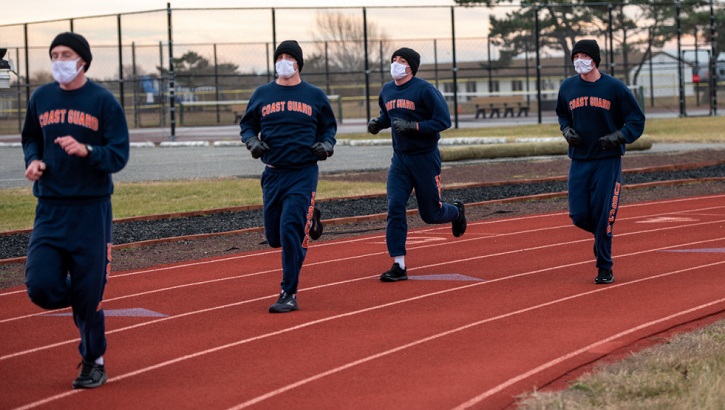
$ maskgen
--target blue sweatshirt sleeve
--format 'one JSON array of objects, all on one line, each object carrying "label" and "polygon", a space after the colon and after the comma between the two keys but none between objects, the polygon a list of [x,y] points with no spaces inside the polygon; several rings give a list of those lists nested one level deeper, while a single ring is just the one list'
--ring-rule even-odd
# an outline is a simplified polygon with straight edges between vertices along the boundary
[{"label": "blue sweatshirt sleeve", "polygon": [[447,103],[441,93],[431,85],[426,87],[424,91],[422,101],[427,104],[433,104],[430,108],[431,114],[430,118],[418,122],[418,128],[420,133],[438,133],[451,127],[451,121]]},{"label": "blue sweatshirt sleeve", "polygon": [[645,125],[645,116],[632,92],[628,88],[623,86],[621,91],[620,100],[624,121],[624,125],[620,130],[624,136],[627,143],[630,144],[634,142],[643,134]]},{"label": "blue sweatshirt sleeve", "polygon": [[240,134],[242,142],[245,143],[251,138],[259,135],[261,127],[259,118],[257,115],[258,95],[259,91],[255,90],[250,98],[245,112],[240,122]]},{"label": "blue sweatshirt sleeve", "polygon": [[102,126],[101,130],[104,144],[100,146],[93,146],[93,150],[88,157],[91,165],[99,171],[110,173],[114,173],[123,169],[128,162],[130,148],[129,133],[125,115],[119,103],[114,99],[106,99],[103,111],[104,115],[101,122]]},{"label": "blue sweatshirt sleeve", "polygon": [[42,130],[39,122],[38,121],[37,108],[35,102],[34,94],[28,103],[25,120],[21,135],[21,139],[25,160],[25,169],[33,160],[42,160],[43,147],[44,141]]},{"label": "blue sweatshirt sleeve", "polygon": [[317,140],[321,142],[328,142],[334,146],[337,142],[335,137],[337,129],[337,123],[331,106],[323,92],[324,97],[322,100],[323,102],[320,108],[320,114],[318,120],[318,136]]},{"label": "blue sweatshirt sleeve", "polygon": [[558,122],[562,131],[567,127],[573,127],[573,119],[570,111],[561,91],[565,87],[563,82],[558,93],[557,104],[555,110],[558,120]]},{"label": "blue sweatshirt sleeve", "polygon": [[380,129],[385,129],[391,127],[391,121],[386,109],[383,96],[383,91],[380,92],[378,99],[378,104],[380,108],[380,113],[378,118],[379,120],[379,125]]}]

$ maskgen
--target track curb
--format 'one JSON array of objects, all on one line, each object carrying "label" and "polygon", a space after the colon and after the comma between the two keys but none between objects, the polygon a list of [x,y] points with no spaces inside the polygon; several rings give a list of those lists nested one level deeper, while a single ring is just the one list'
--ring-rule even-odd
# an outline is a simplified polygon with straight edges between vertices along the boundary
[{"label": "track curb", "polygon": [[[181,241],[189,241],[213,237],[226,236],[255,232],[264,232],[264,227],[253,227],[239,230],[202,234],[197,234],[164,238],[113,245],[111,249],[129,249],[165,243]],[[532,195],[477,202],[467,203],[465,207],[478,207],[491,205],[563,198],[569,194],[565,191]],[[664,186],[684,185],[698,183],[725,181],[725,177],[709,177],[707,178],[699,178],[661,181],[624,185],[623,190],[643,189]],[[388,213],[378,213],[374,214],[321,220],[326,225],[341,225],[354,223],[385,220]],[[0,259],[0,265],[26,262],[26,257],[15,257],[17,258]],[[567,179],[565,177],[554,177],[537,180],[516,181],[516,183],[538,182]],[[145,219],[141,217],[129,218],[113,222],[141,220],[163,219],[155,215]],[[221,211],[215,210],[209,212],[201,211],[184,214],[184,216],[194,216],[207,214]],[[419,213],[417,209],[406,210],[406,215],[413,216]],[[470,186],[492,186],[503,183],[473,184]],[[262,208],[256,205],[237,208],[251,209]],[[26,233],[30,230],[11,231],[17,233]],[[168,215],[182,215],[180,214],[165,214]],[[226,208],[222,213],[230,210]],[[5,232],[1,234],[10,234],[10,232]],[[329,202],[337,199],[328,199]],[[336,198],[340,199],[350,199],[348,198]]]}]

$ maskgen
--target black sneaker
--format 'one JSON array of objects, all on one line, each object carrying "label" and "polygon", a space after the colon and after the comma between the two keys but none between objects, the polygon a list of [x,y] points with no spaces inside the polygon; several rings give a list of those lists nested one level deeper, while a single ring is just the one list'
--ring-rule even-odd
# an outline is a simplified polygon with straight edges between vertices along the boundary
[{"label": "black sneaker", "polygon": [[604,269],[600,268],[597,276],[595,279],[595,284],[609,284],[613,282],[614,281],[612,269]]},{"label": "black sneaker", "polygon": [[321,212],[318,208],[314,208],[310,226],[309,235],[311,239],[316,240],[320,238],[323,232],[323,226],[321,220]]},{"label": "black sneaker", "polygon": [[467,223],[465,215],[465,207],[463,202],[457,200],[452,203],[459,209],[459,214],[457,218],[452,222],[452,232],[454,237],[458,237],[462,236],[465,232],[467,227]]},{"label": "black sneaker", "polygon": [[79,375],[73,383],[73,389],[88,389],[98,387],[104,384],[108,378],[103,365],[100,365],[93,362],[88,362],[84,360],[77,366],[82,369]]},{"label": "black sneaker", "polygon": [[284,313],[299,310],[298,305],[295,294],[287,294],[286,292],[282,292],[279,297],[276,303],[270,306],[269,311],[271,313]]},{"label": "black sneaker", "polygon": [[387,271],[380,276],[380,280],[384,282],[395,282],[409,279],[407,278],[407,269],[401,269],[399,263],[394,263],[391,268],[391,269]]}]

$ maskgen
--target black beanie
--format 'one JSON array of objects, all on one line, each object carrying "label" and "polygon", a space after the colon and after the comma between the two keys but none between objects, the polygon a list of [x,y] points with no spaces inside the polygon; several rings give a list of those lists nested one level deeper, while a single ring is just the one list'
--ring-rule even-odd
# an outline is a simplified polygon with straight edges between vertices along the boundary
[{"label": "black beanie", "polygon": [[303,58],[303,54],[302,50],[297,41],[293,40],[285,40],[278,45],[273,55],[273,60],[276,62],[279,55],[285,53],[290,55],[297,61],[299,73],[301,71],[304,63]]},{"label": "black beanie", "polygon": [[391,61],[397,56],[404,58],[408,63],[411,69],[413,75],[415,76],[418,70],[420,63],[420,55],[414,50],[410,48],[403,47],[395,51],[391,57]]},{"label": "black beanie", "polygon": [[598,68],[601,60],[600,55],[600,49],[596,40],[587,39],[578,41],[573,47],[571,55],[573,61],[573,56],[577,53],[582,53],[587,55],[591,57]]},{"label": "black beanie", "polygon": [[65,32],[58,34],[52,42],[49,48],[49,54],[55,46],[63,45],[68,47],[75,51],[85,62],[84,71],[87,71],[91,64],[92,56],[89,44],[83,36],[72,32]]}]

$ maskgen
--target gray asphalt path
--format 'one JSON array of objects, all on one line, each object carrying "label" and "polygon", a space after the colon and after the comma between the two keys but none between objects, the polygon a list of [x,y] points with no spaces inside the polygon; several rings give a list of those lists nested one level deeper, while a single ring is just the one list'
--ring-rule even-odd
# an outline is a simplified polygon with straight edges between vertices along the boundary
[{"label": "gray asphalt path", "polygon": [[[114,181],[130,182],[228,177],[245,177],[258,178],[263,169],[263,164],[258,160],[252,159],[245,147],[241,146],[222,147],[206,146],[208,147],[140,148],[132,148],[129,163],[122,171],[114,175]],[[326,161],[319,162],[320,173],[330,173],[378,170],[387,169],[392,155],[392,146],[360,146],[338,145],[333,156]],[[24,165],[22,147],[6,147],[0,149],[0,189],[32,186],[24,177]],[[703,149],[725,149],[725,144],[707,144],[684,143],[680,144],[654,144],[650,150],[631,152],[627,155],[647,155],[648,153],[681,152],[686,155],[687,151]],[[467,164],[512,159],[483,159],[463,162]]]},{"label": "gray asphalt path", "polygon": [[[114,180],[128,182],[228,177],[259,177],[263,169],[261,161],[252,159],[245,147],[241,146],[221,147],[132,148],[129,163],[122,171],[114,175]],[[335,154],[326,161],[319,162],[320,172],[326,173],[359,170],[369,170],[386,169],[389,164],[392,153],[392,146],[378,146],[356,147],[340,145],[336,147]],[[31,186],[33,184],[24,178],[24,164],[22,148],[18,147],[0,148],[0,189]]]},{"label": "gray asphalt path", "polygon": [[[131,140],[136,143],[155,142],[144,148],[132,148],[129,164],[120,172],[114,175],[114,180],[128,182],[227,177],[258,177],[264,168],[260,161],[252,159],[244,146],[188,146],[166,147],[159,146],[158,141],[169,141],[167,128],[150,129],[132,130]],[[330,173],[387,169],[392,155],[391,145],[354,146],[337,144],[333,158],[319,163],[321,173]],[[22,147],[6,145],[20,141],[20,135],[0,136],[0,142],[7,146],[0,146],[0,189],[32,186],[24,177],[24,165]],[[204,141],[239,141],[237,125],[215,127],[188,127],[178,129],[176,142]],[[725,148],[725,144],[655,144],[649,152],[677,151],[684,152],[690,150],[710,148]],[[339,126],[337,139],[342,140],[346,133],[366,131],[365,121],[351,120]],[[504,124],[495,119],[491,121],[469,121],[460,123],[466,127],[499,126]],[[536,123],[536,117],[506,119],[506,124],[511,125],[518,123]],[[546,122],[556,122],[555,117],[548,117]],[[473,160],[465,163],[474,163],[492,160]]]}]

